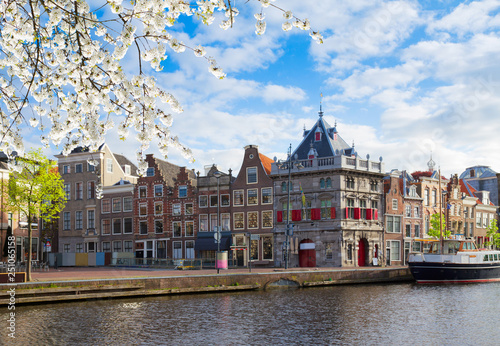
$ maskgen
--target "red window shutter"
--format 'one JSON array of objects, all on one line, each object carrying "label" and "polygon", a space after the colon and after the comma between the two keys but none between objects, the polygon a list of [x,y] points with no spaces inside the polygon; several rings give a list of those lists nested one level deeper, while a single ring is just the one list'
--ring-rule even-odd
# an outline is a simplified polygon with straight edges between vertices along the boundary
[{"label": "red window shutter", "polygon": [[366,219],[368,220],[372,220],[373,218],[373,209],[367,209],[366,212]]},{"label": "red window shutter", "polygon": [[315,209],[311,209],[311,219],[313,220],[317,220],[321,219],[321,210],[318,208],[313,208]]},{"label": "red window shutter", "polygon": [[349,219],[349,208],[345,208],[345,218],[348,219]]},{"label": "red window shutter", "polygon": [[331,210],[331,219],[335,219],[336,217],[336,211],[335,207],[332,207]]},{"label": "red window shutter", "polygon": [[283,222],[283,211],[277,211],[277,222]]},{"label": "red window shutter", "polygon": [[292,221],[301,221],[301,210],[293,210],[292,213]]},{"label": "red window shutter", "polygon": [[378,220],[378,210],[376,209],[374,209],[374,215],[375,213],[374,218],[376,220]]},{"label": "red window shutter", "polygon": [[360,219],[360,208],[354,208],[354,219]]}]

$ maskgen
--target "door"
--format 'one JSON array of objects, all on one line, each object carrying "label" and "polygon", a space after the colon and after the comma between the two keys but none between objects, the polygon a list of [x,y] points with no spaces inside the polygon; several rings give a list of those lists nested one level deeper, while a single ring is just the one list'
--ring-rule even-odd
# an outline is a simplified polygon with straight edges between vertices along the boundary
[{"label": "door", "polygon": [[194,255],[195,254],[194,249],[194,241],[186,241],[186,254],[185,258],[188,259],[193,259],[195,258]]},{"label": "door", "polygon": [[360,239],[358,246],[358,266],[363,267],[361,266],[366,266],[366,261],[367,257],[366,255],[368,248],[367,244],[367,240],[363,238],[364,239]]},{"label": "door", "polygon": [[175,241],[177,242],[173,242],[173,258],[176,259],[182,259],[182,242]]},{"label": "door", "polygon": [[315,244],[312,240],[308,239],[304,239],[306,240],[301,241],[299,245],[299,266],[302,267],[316,267],[316,257]]}]

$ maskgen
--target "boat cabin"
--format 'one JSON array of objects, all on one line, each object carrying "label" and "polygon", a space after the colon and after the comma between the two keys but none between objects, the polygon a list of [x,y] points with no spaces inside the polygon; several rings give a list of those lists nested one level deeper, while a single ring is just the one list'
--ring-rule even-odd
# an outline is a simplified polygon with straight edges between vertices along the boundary
[{"label": "boat cabin", "polygon": [[[474,251],[478,250],[474,241],[470,240],[445,240],[443,246],[443,254],[456,254],[460,251]],[[441,254],[441,242],[438,240],[431,242],[428,253]]]}]

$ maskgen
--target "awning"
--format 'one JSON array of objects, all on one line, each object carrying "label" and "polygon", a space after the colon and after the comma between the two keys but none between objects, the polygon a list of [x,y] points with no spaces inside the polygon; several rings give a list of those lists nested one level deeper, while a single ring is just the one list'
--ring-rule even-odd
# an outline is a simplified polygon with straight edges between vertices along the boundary
[{"label": "awning", "polygon": [[[216,232],[199,232],[197,238],[195,242],[195,248],[194,246],[195,251],[218,251],[218,245],[215,241],[214,234]],[[230,250],[231,240],[231,232],[221,232],[220,251],[226,251]]]}]

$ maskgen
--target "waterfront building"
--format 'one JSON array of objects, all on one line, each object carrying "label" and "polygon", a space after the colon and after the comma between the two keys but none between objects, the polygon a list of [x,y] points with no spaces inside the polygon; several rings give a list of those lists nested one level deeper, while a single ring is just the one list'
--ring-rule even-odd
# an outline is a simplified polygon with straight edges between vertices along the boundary
[{"label": "waterfront building", "polygon": [[250,259],[252,266],[274,266],[273,207],[273,182],[270,177],[272,160],[258,151],[258,145],[247,145],[245,149],[243,161],[238,174],[232,184],[232,231],[232,254],[236,265],[245,267]]},{"label": "waterfront building", "polygon": [[99,196],[103,186],[110,186],[123,179],[135,184],[137,178],[135,165],[124,156],[112,153],[107,145],[103,144],[96,152],[90,152],[87,148],[79,147],[75,149],[67,156],[55,155],[58,160],[58,168],[64,183],[67,201],[65,207],[61,212],[59,220],[59,251],[69,253],[102,252],[100,238],[102,234],[101,223],[101,206]]},{"label": "waterfront building", "polygon": [[[383,189],[384,165],[381,158],[377,161],[370,160],[368,154],[365,160],[359,156],[354,147],[349,145],[341,138],[336,125],[332,127],[325,120],[320,109],[318,120],[310,130],[304,130],[302,141],[285,161],[273,161],[270,176],[274,181],[275,236],[275,265],[282,265],[286,258],[284,250],[289,249],[289,262],[291,267],[337,266],[342,267],[354,267],[371,265],[378,256],[383,243]],[[285,232],[289,223],[294,226],[287,236]]]},{"label": "waterfront building", "polygon": [[147,154],[146,159],[148,166],[145,176],[139,178],[134,193],[134,226],[136,258],[178,259],[185,258],[194,258],[194,242],[196,235],[197,211],[196,188],[197,182],[194,172],[154,157],[152,154]]},{"label": "waterfront building", "polygon": [[[234,179],[231,168],[228,173],[221,172],[215,164],[205,167],[205,175],[201,176],[199,172],[197,174],[199,231],[196,237],[195,249],[198,253],[197,257],[207,260],[214,261],[216,257],[217,250],[224,251],[230,251],[232,243],[231,222],[231,202],[232,188],[231,186]],[[221,228],[221,237],[219,247],[214,237],[219,224]],[[228,253],[228,259],[232,257]]]}]

